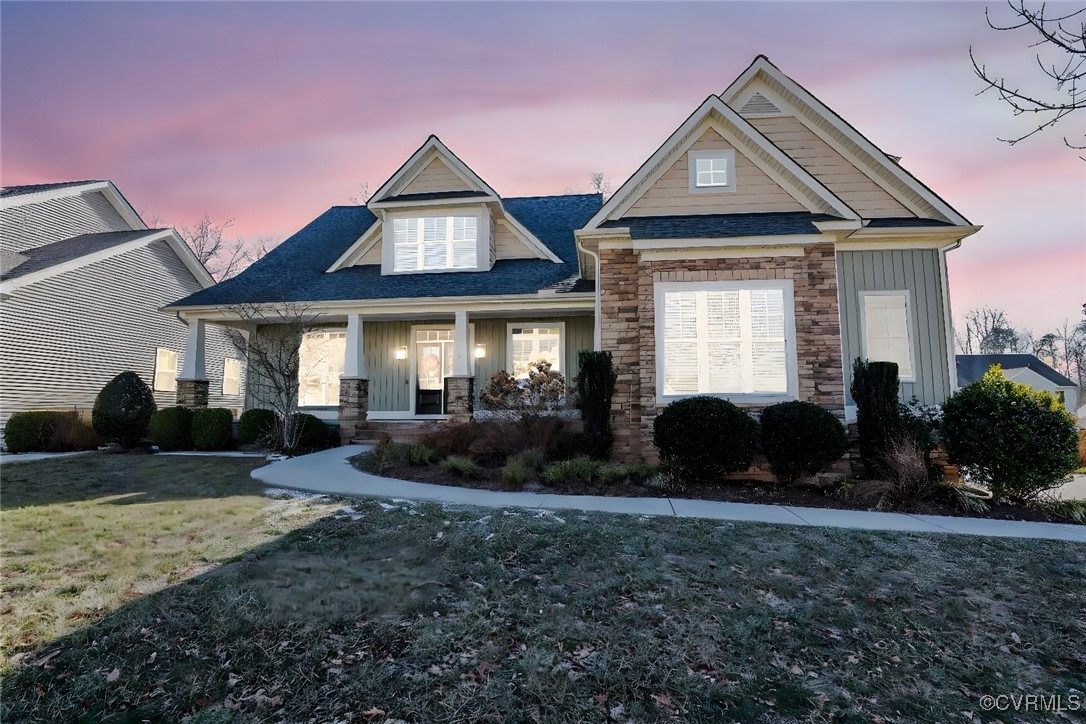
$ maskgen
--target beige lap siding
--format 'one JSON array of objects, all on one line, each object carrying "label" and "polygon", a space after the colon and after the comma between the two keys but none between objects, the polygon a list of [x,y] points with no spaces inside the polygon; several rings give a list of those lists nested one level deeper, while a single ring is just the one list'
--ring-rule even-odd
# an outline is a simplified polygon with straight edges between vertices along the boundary
[{"label": "beige lap siding", "polygon": [[843,417],[844,396],[835,253],[832,243],[807,246],[803,257],[764,257],[642,262],[631,250],[603,250],[601,258],[601,300],[603,327],[603,349],[612,351],[619,377],[612,409],[615,432],[614,457],[624,460],[643,458],[654,462],[658,456],[652,444],[652,426],[656,415],[665,405],[656,400],[655,282],[740,281],[790,279],[794,285],[798,398],[820,404]]}]

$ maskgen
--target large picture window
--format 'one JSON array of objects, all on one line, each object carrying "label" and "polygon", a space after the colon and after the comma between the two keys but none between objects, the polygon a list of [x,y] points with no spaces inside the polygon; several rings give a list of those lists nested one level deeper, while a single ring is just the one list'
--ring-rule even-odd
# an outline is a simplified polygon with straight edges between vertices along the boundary
[{"label": "large picture window", "polygon": [[795,396],[795,337],[791,282],[711,283],[658,283],[656,295],[658,375],[658,393],[660,397],[714,394],[752,398]]},{"label": "large picture window", "polygon": [[890,291],[886,292],[861,292],[863,331],[864,357],[871,361],[890,361],[898,364],[899,378],[903,381],[914,381],[914,376],[909,316],[909,296],[907,291]]},{"label": "large picture window", "polygon": [[430,271],[456,269],[474,269],[478,267],[478,216],[436,216],[430,217],[393,218],[393,268],[395,272]]},{"label": "large picture window", "polygon": [[509,324],[509,358],[513,377],[520,379],[527,379],[529,368],[532,364],[541,360],[549,362],[552,370],[562,372],[562,347],[563,325],[558,323],[552,324]]},{"label": "large picture window", "polygon": [[346,333],[335,331],[321,331],[304,334],[299,349],[299,406],[335,406],[339,405],[340,377],[343,373],[346,348]]}]

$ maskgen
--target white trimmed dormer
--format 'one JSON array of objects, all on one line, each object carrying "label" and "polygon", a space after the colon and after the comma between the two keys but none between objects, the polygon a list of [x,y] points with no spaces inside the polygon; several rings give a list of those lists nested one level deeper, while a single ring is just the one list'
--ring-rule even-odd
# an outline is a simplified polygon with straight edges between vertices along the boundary
[{"label": "white trimmed dormer", "polygon": [[366,206],[377,219],[326,272],[330,273],[351,266],[381,265],[382,275],[489,271],[497,260],[535,258],[561,263],[560,259],[505,209],[498,194],[454,154],[435,136],[431,136],[375,193]]}]

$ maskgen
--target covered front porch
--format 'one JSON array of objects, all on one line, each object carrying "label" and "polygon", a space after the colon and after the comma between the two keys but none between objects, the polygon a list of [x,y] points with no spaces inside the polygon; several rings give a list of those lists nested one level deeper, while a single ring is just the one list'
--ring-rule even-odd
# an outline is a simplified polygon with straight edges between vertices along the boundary
[{"label": "covered front porch", "polygon": [[[526,375],[528,364],[544,358],[571,383],[578,371],[578,352],[596,348],[594,300],[591,296],[549,295],[551,299],[513,300],[482,305],[432,303],[417,309],[377,305],[309,310],[304,328],[296,330],[297,358],[297,409],[338,425],[344,442],[360,437],[371,423],[394,425],[439,421],[461,422],[473,419],[478,409],[478,391],[499,369]],[[178,405],[200,406],[199,381],[205,323],[245,326],[222,311],[190,319],[189,345],[185,357],[185,371],[178,385]],[[248,327],[250,339],[255,335],[275,335],[288,326],[266,313]],[[246,408],[268,406],[260,400],[260,371],[250,362]]]}]

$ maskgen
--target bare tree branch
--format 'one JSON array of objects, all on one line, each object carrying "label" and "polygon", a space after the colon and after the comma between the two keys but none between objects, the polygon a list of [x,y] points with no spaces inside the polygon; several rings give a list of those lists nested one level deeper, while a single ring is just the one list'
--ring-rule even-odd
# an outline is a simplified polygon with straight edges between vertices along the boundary
[{"label": "bare tree branch", "polygon": [[[1035,56],[1038,67],[1047,80],[1054,82],[1057,96],[1050,97],[1031,90],[1025,90],[1008,80],[1005,76],[989,72],[986,65],[978,61],[971,46],[968,53],[975,73],[986,85],[977,95],[993,91],[1011,108],[1014,116],[1037,114],[1043,117],[1033,129],[1019,136],[1000,140],[1013,145],[1055,125],[1072,113],[1086,106],[1086,31],[1086,22],[1080,22],[1086,7],[1058,16],[1046,16],[1046,3],[1034,10],[1026,6],[1025,0],[1008,0],[1008,6],[1019,20],[1004,24],[994,23],[986,8],[986,19],[991,28],[998,31],[1015,31],[1026,27],[1038,37],[1028,47],[1066,53],[1069,57],[1059,63],[1043,60],[1039,52]],[[1069,148],[1078,149],[1086,148],[1086,144],[1065,136],[1064,141]],[[1078,28],[1072,30],[1076,17]]]}]

